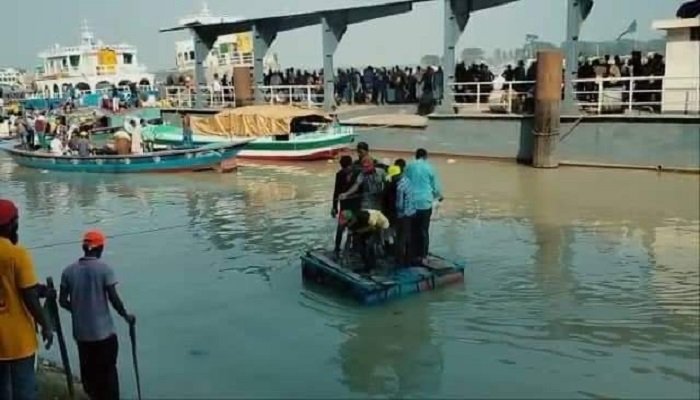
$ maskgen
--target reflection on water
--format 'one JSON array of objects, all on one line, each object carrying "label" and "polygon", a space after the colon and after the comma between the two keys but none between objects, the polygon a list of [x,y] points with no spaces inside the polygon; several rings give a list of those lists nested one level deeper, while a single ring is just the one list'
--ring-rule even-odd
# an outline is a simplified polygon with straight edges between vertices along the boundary
[{"label": "reflection on water", "polygon": [[[232,175],[190,174],[171,176],[119,176],[43,173],[14,167],[0,155],[0,196],[13,198],[22,206],[22,239],[29,247],[77,238],[87,226],[98,225],[111,234],[168,228],[154,233],[111,239],[106,257],[117,269],[126,300],[139,315],[145,395],[168,397],[559,397],[691,397],[699,392],[698,347],[700,304],[698,178],[694,176],[570,168],[546,172],[502,163],[437,160],[448,196],[431,227],[436,252],[468,261],[465,285],[374,308],[362,308],[300,282],[297,257],[305,248],[330,246],[335,226],[329,215],[334,164],[249,166]],[[78,244],[34,251],[40,275],[57,275],[79,252]],[[127,357],[120,361],[125,394],[134,390]]]}]

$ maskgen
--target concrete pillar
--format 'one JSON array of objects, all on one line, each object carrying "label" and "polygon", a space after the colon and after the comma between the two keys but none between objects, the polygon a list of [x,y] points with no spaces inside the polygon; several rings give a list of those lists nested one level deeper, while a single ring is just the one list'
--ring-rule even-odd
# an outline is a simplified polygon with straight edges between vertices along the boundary
[{"label": "concrete pillar", "polygon": [[261,24],[255,24],[252,31],[253,37],[254,72],[255,89],[255,104],[265,104],[265,94],[261,87],[264,86],[264,59],[271,45],[276,38],[277,32],[275,29]]},{"label": "concrete pillar", "polygon": [[567,21],[565,47],[565,60],[566,64],[565,81],[565,92],[563,109],[566,113],[577,114],[580,112],[575,98],[573,80],[577,79],[578,71],[578,52],[577,45],[579,38],[581,27],[591,10],[593,5],[593,0],[567,0]]},{"label": "concrete pillar", "polygon": [[537,168],[558,168],[558,161],[556,151],[559,138],[561,104],[562,64],[563,54],[557,50],[539,51],[537,58],[537,78],[535,92],[535,111],[533,165]]},{"label": "concrete pillar", "polygon": [[335,75],[333,59],[338,46],[343,36],[347,29],[347,24],[341,21],[334,20],[325,15],[321,17],[323,57],[324,79],[324,110],[330,112],[336,106],[335,95]]},{"label": "concrete pillar", "polygon": [[458,41],[464,31],[470,16],[471,8],[471,1],[455,0],[444,0],[445,7],[444,14],[444,45],[442,63],[444,77],[443,84],[443,99],[441,109],[442,112],[452,112],[454,100],[452,84],[455,82],[455,68],[456,64],[455,57],[455,49]]},{"label": "concrete pillar", "polygon": [[200,89],[200,86],[206,85],[205,67],[204,63],[214,43],[208,43],[196,30],[191,30],[194,43],[195,67],[194,74],[195,108],[200,109],[204,108],[205,104],[204,95]]}]

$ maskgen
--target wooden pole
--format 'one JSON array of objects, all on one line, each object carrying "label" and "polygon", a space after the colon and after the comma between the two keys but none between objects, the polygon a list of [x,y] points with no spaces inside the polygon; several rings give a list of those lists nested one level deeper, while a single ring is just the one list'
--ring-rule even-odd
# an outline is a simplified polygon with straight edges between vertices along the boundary
[{"label": "wooden pole", "polygon": [[540,168],[558,168],[558,162],[556,151],[559,139],[562,86],[562,68],[563,56],[561,52],[556,50],[546,50],[538,52],[537,59],[537,74],[535,92],[535,113],[534,136],[533,167]]},{"label": "wooden pole", "polygon": [[[69,399],[75,399],[75,394],[72,371],[70,365],[67,349],[67,347],[63,333],[62,327],[55,295],[52,295],[47,298],[46,305],[48,309],[50,317],[54,325],[54,328],[58,338],[59,348],[67,385]],[[47,280],[47,287],[51,292],[55,293],[55,288],[52,277],[48,277]]]}]

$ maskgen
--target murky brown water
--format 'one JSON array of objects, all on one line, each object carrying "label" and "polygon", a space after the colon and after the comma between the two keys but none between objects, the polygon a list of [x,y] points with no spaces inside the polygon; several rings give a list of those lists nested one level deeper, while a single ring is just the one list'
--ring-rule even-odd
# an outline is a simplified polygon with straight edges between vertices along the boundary
[{"label": "murky brown water", "polygon": [[[22,240],[31,247],[76,238],[88,226],[98,225],[110,233],[132,232],[177,225],[181,227],[111,240],[106,259],[116,267],[124,298],[139,318],[142,379],[146,397],[432,397],[525,397],[532,398],[611,397],[692,397],[698,394],[699,367],[699,177],[634,171],[565,168],[547,172],[499,162],[434,160],[441,172],[447,198],[431,228],[435,252],[468,261],[465,286],[427,294],[375,308],[363,308],[301,283],[298,257],[304,248],[330,245],[334,226],[328,215],[334,166],[323,163],[242,168],[237,175],[111,176],[56,174],[15,168],[8,159],[0,155],[0,195],[14,198],[22,207]],[[56,276],[79,252],[77,244],[33,251],[40,274]],[[120,364],[124,394],[134,393],[127,338],[123,331]]]}]

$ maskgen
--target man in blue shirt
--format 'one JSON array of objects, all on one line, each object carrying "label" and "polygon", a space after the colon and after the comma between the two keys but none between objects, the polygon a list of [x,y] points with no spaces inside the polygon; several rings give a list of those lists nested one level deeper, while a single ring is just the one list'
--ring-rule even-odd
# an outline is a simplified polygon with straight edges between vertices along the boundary
[{"label": "man in blue shirt", "polygon": [[433,204],[435,200],[441,202],[443,199],[439,180],[432,166],[427,160],[428,155],[426,150],[421,148],[416,151],[416,160],[408,165],[406,169],[405,174],[412,186],[413,200],[416,209],[416,213],[413,219],[412,244],[416,256],[421,262],[425,263],[429,252],[429,230],[432,213]]},{"label": "man in blue shirt", "polygon": [[396,191],[393,205],[395,208],[395,221],[394,225],[396,234],[395,255],[399,266],[408,266],[410,262],[409,251],[412,244],[411,238],[412,224],[414,218],[416,214],[416,210],[413,195],[413,189],[410,181],[405,175],[399,165],[394,165],[389,168],[389,174],[396,187]]},{"label": "man in blue shirt", "polygon": [[64,270],[62,274],[59,300],[61,307],[70,312],[72,317],[73,335],[78,345],[81,376],[85,391],[91,399],[108,400],[116,400],[120,399],[117,367],[118,345],[115,326],[110,313],[109,304],[132,326],[135,322],[135,317],[127,312],[116,290],[117,281],[113,269],[100,260],[106,241],[104,233],[92,229],[84,234],[83,245],[84,256]]}]

